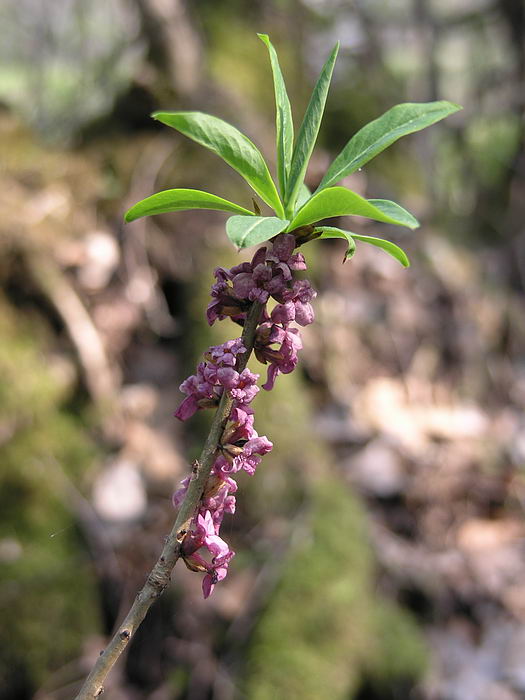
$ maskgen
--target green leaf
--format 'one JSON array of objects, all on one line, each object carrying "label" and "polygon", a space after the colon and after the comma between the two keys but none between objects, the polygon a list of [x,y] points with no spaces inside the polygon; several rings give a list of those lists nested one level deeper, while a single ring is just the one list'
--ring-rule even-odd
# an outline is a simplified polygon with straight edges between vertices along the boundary
[{"label": "green leaf", "polygon": [[367,200],[354,192],[343,187],[331,187],[314,194],[300,210],[291,222],[289,229],[292,230],[298,227],[314,223],[326,218],[347,215],[354,215],[366,217],[377,221],[405,226],[412,229],[417,228],[419,225],[416,219],[408,212],[396,203],[385,200]]},{"label": "green leaf", "polygon": [[419,222],[412,214],[393,201],[380,199],[368,199],[367,202],[377,208],[386,216],[390,217],[393,220],[389,223],[395,223],[414,229],[419,227]]},{"label": "green leaf", "polygon": [[345,260],[352,256],[355,251],[355,244],[354,239],[371,244],[382,249],[398,261],[405,267],[410,267],[410,262],[405,252],[397,245],[390,241],[375,237],[361,235],[333,227],[321,227],[322,233],[318,238],[343,238],[348,241],[349,247],[345,256]]},{"label": "green leaf", "polygon": [[233,216],[228,219],[226,226],[226,231],[229,239],[240,249],[252,246],[265,241],[283,231],[288,226],[289,221],[275,217],[241,216]]},{"label": "green leaf", "polygon": [[243,207],[215,195],[203,191],[191,189],[171,189],[157,193],[138,202],[127,211],[124,218],[127,223],[145,216],[170,212],[194,209],[207,209],[225,211],[240,214],[250,215],[252,213]]},{"label": "green leaf", "polygon": [[294,212],[297,196],[300,188],[303,183],[308,163],[316,141],[325,106],[328,91],[340,43],[337,43],[323,68],[315,86],[304,116],[293,153],[289,178],[287,184],[285,202],[287,212]]},{"label": "green leaf", "polygon": [[299,191],[296,204],[296,212],[309,200],[312,195],[308,187],[303,183]]},{"label": "green leaf", "polygon": [[423,129],[461,109],[461,106],[445,101],[437,101],[428,103],[405,103],[394,106],[380,117],[369,123],[354,135],[331,165],[321,182],[317,191],[333,185],[348,175],[354,172],[401,137]]},{"label": "green leaf", "polygon": [[335,227],[324,227],[315,230],[321,230],[322,232],[319,238],[322,239],[328,239],[339,238],[343,239],[347,241],[348,246],[343,262],[350,258],[354,255],[356,246],[354,241],[350,233]]},{"label": "green leaf", "polygon": [[360,235],[352,233],[351,235],[354,239],[371,244],[382,249],[398,261],[405,267],[410,267],[410,262],[408,256],[399,246],[390,241],[375,237]]},{"label": "green leaf", "polygon": [[276,130],[277,152],[277,167],[279,184],[281,192],[284,197],[293,151],[294,130],[291,107],[282,73],[280,67],[276,51],[270,41],[268,35],[264,34],[257,34],[266,46],[269,52],[273,76],[276,108]]},{"label": "green leaf", "polygon": [[159,121],[175,129],[184,135],[216,153],[241,175],[261,198],[280,215],[284,213],[282,205],[274,183],[262,155],[255,145],[244,135],[234,127],[226,122],[213,116],[198,112],[156,112],[151,115]]}]

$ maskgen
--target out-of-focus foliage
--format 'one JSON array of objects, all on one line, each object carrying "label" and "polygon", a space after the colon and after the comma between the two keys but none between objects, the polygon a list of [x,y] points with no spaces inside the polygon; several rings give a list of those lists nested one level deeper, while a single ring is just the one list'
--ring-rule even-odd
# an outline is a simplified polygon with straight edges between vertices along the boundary
[{"label": "out-of-focus foliage", "polygon": [[2,515],[0,527],[0,556],[2,572],[0,578],[0,599],[3,615],[0,637],[0,680],[2,697],[25,697],[35,685],[46,680],[50,670],[59,668],[71,653],[80,653],[87,634],[96,632],[100,620],[95,579],[72,512],[66,504],[70,500],[71,480],[78,480],[89,469],[96,454],[81,422],[62,408],[67,383],[58,359],[51,363],[45,357],[43,344],[36,344],[34,335],[40,324],[17,321],[2,299],[0,319],[2,341],[0,351],[0,506]]},{"label": "out-of-focus foliage", "polygon": [[130,82],[144,48],[138,39],[140,28],[139,16],[132,3],[115,0],[108,2],[84,2],[65,0],[55,0],[43,3],[32,0],[9,0],[0,5],[0,24],[3,30],[0,45],[0,99],[17,109],[41,136],[62,142],[75,135],[79,130],[110,110],[116,97]]},{"label": "out-of-focus foliage", "polygon": [[421,676],[424,667],[425,651],[414,626],[392,606],[378,600],[373,589],[373,570],[362,513],[358,505],[341,486],[341,481],[324,474],[322,480],[312,484],[312,510],[300,520],[284,574],[255,633],[248,661],[246,696],[255,700],[268,700],[275,697],[300,697],[313,700],[326,696],[343,699],[354,694],[362,684],[363,668],[374,678],[376,684],[395,687],[407,681],[412,683]]}]

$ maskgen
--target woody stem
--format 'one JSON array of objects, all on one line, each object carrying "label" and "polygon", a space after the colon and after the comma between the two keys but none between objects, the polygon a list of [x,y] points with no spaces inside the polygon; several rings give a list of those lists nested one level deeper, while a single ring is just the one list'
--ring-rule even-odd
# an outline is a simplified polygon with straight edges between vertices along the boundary
[{"label": "woody stem", "polygon": [[[124,620],[119,626],[107,646],[101,653],[78,694],[74,700],[93,700],[99,697],[104,690],[103,684],[108,674],[129,643],[153,603],[162,593],[169,583],[172,571],[180,556],[182,543],[197,509],[212,469],[217,449],[233,406],[233,399],[228,392],[224,391],[215,414],[199,460],[195,464],[187,491],[170,534],[166,538],[162,551]],[[246,351],[237,357],[236,370],[241,373],[245,368],[254,347],[256,330],[264,304],[253,302],[248,312],[242,335],[242,341]]]}]

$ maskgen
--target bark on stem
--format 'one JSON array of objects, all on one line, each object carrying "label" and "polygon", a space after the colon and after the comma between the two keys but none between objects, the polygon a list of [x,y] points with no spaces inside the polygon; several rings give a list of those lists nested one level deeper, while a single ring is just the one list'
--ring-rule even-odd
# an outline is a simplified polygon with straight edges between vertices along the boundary
[{"label": "bark on stem", "polygon": [[[145,584],[137,596],[130,610],[104,651],[102,652],[82,687],[75,700],[94,700],[102,694],[104,681],[111,669],[125,649],[155,600],[159,597],[170,582],[171,573],[180,555],[180,547],[200,500],[214,462],[214,457],[232,407],[233,398],[225,391],[222,396],[214,418],[199,461],[195,462],[188,490],[179,510],[174,526],[166,539],[164,547],[159,558],[148,576]],[[255,301],[249,310],[242,337],[246,352],[238,356],[236,369],[240,372],[245,368],[253,348],[256,330],[263,306]]]}]

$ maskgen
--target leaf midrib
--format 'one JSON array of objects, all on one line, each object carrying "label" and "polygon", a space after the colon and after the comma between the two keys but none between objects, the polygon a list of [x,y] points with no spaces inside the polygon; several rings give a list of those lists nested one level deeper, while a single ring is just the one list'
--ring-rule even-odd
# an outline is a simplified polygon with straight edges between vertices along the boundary
[{"label": "leaf midrib", "polygon": [[244,245],[245,241],[248,236],[254,229],[263,224],[264,224],[264,221],[258,220],[260,221],[255,221],[245,232],[243,236],[240,240],[241,242],[241,246],[239,247],[244,247]]},{"label": "leaf midrib", "polygon": [[[369,146],[364,150],[357,156],[353,158],[350,165],[350,170],[353,163],[361,158],[365,155],[370,151],[379,143],[384,141],[386,137],[392,134],[398,129],[403,128],[412,123],[418,119],[418,117],[414,117],[400,124],[394,129],[393,129]],[[333,178],[339,178],[340,174],[346,170],[347,170],[347,167],[342,167],[335,173],[330,180],[331,182],[334,181]],[[433,111],[438,111],[437,108],[427,113],[429,114]],[[351,175],[351,172],[346,173]]]}]

